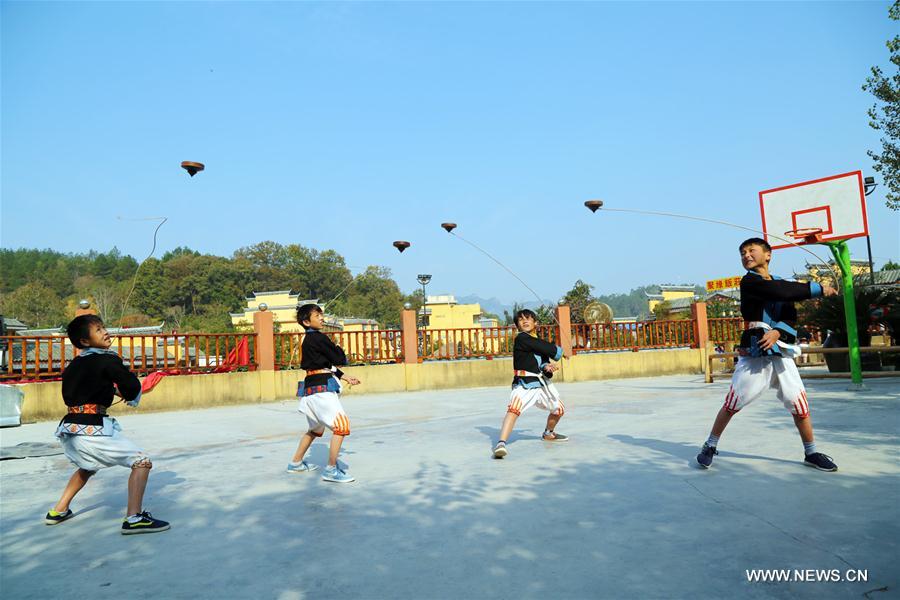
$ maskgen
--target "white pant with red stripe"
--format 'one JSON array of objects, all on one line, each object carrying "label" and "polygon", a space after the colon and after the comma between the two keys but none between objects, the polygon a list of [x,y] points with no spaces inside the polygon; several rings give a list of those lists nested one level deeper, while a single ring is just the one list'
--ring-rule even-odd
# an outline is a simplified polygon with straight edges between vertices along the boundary
[{"label": "white pant with red stripe", "polygon": [[507,411],[519,416],[534,405],[538,407],[561,417],[565,413],[565,408],[559,396],[557,389],[552,383],[548,383],[546,388],[542,386],[537,388],[527,389],[523,387],[517,387],[512,390],[508,406]]},{"label": "white pant with red stripe", "polygon": [[331,429],[335,435],[350,435],[350,422],[343,408],[337,393],[331,392],[321,392],[301,397],[297,410],[306,416],[308,423],[309,431],[316,436],[321,436],[326,428]]},{"label": "white pant with red stripe", "polygon": [[734,414],[757,399],[768,389],[775,389],[779,399],[792,414],[802,418],[809,416],[809,409],[805,388],[793,359],[775,356],[765,357],[740,357],[734,372],[731,385],[724,404],[725,409]]}]

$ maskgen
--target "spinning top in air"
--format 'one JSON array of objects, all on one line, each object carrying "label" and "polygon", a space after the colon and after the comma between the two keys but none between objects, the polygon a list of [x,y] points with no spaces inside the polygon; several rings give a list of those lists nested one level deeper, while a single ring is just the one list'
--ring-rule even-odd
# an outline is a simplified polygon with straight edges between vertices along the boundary
[{"label": "spinning top in air", "polygon": [[588,208],[594,213],[603,206],[603,201],[599,200],[588,200],[583,204]]},{"label": "spinning top in air", "polygon": [[187,171],[192,178],[197,172],[204,170],[205,166],[203,163],[188,161],[182,161],[181,167]]},{"label": "spinning top in air", "polygon": [[441,223],[441,227],[445,229],[448,233],[450,233],[457,227],[456,223],[449,222]]},{"label": "spinning top in air", "polygon": [[393,246],[401,253],[412,245],[409,242],[405,241],[395,241],[394,243],[393,241]]}]

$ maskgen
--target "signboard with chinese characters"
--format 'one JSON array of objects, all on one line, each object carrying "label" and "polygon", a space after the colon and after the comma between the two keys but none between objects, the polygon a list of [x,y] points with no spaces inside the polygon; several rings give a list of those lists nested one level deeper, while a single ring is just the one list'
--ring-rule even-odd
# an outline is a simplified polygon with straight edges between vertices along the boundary
[{"label": "signboard with chinese characters", "polygon": [[712,280],[706,282],[706,289],[709,293],[723,290],[739,288],[742,276],[736,276],[734,277],[730,277]]}]

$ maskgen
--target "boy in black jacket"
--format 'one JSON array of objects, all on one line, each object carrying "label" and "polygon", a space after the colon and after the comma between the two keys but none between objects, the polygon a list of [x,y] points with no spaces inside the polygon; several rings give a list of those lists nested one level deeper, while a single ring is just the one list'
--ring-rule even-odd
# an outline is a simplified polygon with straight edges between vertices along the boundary
[{"label": "boy in black jacket", "polygon": [[492,450],[494,458],[501,459],[508,454],[507,441],[518,417],[532,406],[537,406],[550,412],[542,438],[549,442],[558,442],[567,441],[569,437],[555,432],[555,427],[563,415],[565,410],[555,386],[549,380],[558,367],[549,360],[559,361],[563,356],[562,348],[536,338],[537,316],[532,310],[524,309],[517,312],[514,317],[514,322],[519,332],[514,341],[513,358],[514,375],[510,400],[501,428],[499,440]]},{"label": "boy in black jacket", "polygon": [[328,465],[322,475],[323,480],[338,483],[349,483],[356,479],[346,472],[346,465],[338,465],[338,456],[344,437],[350,434],[350,422],[340,402],[341,378],[352,386],[360,383],[357,378],[344,375],[337,367],[347,365],[346,354],[333,341],[320,331],[325,323],[323,311],[315,304],[307,304],[297,308],[297,321],[306,331],[302,345],[301,368],[306,371],[306,377],[298,387],[299,405],[297,409],[307,417],[309,429],[301,438],[297,449],[287,470],[292,473],[315,471],[319,466],[307,463],[303,458],[314,439],[323,435],[325,428],[332,429]]},{"label": "boy in black jacket", "polygon": [[709,437],[696,458],[698,464],[705,469],[711,465],[719,438],[734,415],[770,388],[774,388],[786,409],[790,411],[804,445],[806,465],[825,471],[836,471],[837,467],[829,456],[816,451],[808,402],[805,389],[793,358],[800,353],[796,341],[797,313],[793,302],[837,294],[836,289],[816,283],[790,282],[770,275],[768,268],[771,257],[771,247],[764,239],[750,238],[742,243],[739,249],[743,266],[748,271],[741,281],[741,314],[750,327],[743,332],[738,351],[740,355],[725,402],[717,415]]},{"label": "boy in black jacket", "polygon": [[109,350],[111,339],[101,319],[94,315],[82,315],[74,319],[67,327],[67,334],[73,345],[82,351],[66,368],[62,377],[62,395],[69,412],[61,421],[56,432],[66,455],[79,469],[71,476],[58,503],[45,517],[46,525],[54,525],[73,517],[69,504],[92,475],[101,468],[118,465],[131,469],[128,485],[127,514],[121,529],[122,534],[153,533],[169,529],[169,523],[153,518],[151,514],[142,509],[142,501],[152,463],[149,457],[137,446],[121,434],[121,428],[115,419],[107,416],[107,409],[112,404],[114,395],[120,395],[129,406],[136,407],[140,401],[142,393],[140,380],[124,366],[122,359],[114,352]]}]

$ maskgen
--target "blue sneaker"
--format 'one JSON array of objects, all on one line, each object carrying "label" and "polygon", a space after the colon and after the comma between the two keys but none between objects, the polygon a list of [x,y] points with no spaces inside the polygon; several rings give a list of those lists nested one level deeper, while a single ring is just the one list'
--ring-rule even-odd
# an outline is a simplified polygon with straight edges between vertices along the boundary
[{"label": "blue sneaker", "polygon": [[838,470],[837,466],[833,461],[831,457],[824,454],[816,452],[805,456],[804,463],[808,466],[815,468],[819,470],[832,472]]},{"label": "blue sneaker", "polygon": [[318,465],[310,464],[305,461],[301,461],[300,463],[289,463],[286,470],[290,473],[299,473],[315,471],[319,468]]},{"label": "blue sneaker", "polygon": [[323,472],[322,479],[325,481],[339,483],[349,483],[355,481],[355,478],[336,466],[327,466]]}]

